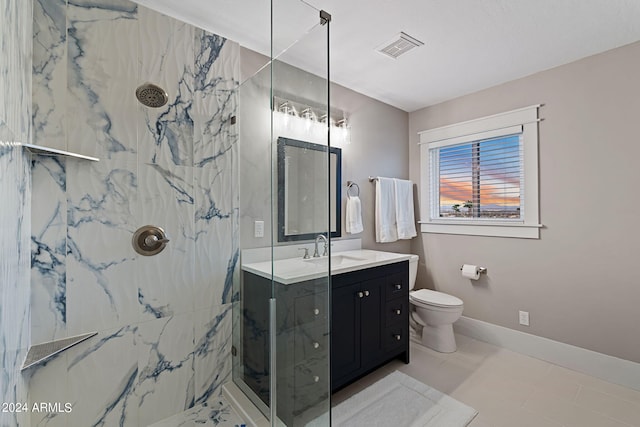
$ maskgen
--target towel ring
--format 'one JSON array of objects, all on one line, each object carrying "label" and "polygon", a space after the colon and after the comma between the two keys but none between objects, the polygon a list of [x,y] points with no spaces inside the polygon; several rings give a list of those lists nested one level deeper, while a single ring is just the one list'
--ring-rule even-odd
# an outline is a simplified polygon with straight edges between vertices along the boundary
[{"label": "towel ring", "polygon": [[[353,196],[358,197],[359,197],[360,190],[358,184],[352,181],[347,181],[347,197],[349,198]],[[349,192],[354,186],[357,191],[355,195],[351,195]]]}]

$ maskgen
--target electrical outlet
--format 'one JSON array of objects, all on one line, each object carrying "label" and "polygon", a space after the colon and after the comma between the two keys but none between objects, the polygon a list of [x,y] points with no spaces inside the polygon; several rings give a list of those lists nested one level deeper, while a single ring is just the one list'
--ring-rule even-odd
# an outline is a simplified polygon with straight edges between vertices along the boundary
[{"label": "electrical outlet", "polygon": [[528,326],[530,325],[529,320],[529,312],[523,311],[519,311],[519,321],[520,325]]},{"label": "electrical outlet", "polygon": [[259,238],[265,237],[264,236],[264,221],[255,221],[254,224],[254,237]]}]

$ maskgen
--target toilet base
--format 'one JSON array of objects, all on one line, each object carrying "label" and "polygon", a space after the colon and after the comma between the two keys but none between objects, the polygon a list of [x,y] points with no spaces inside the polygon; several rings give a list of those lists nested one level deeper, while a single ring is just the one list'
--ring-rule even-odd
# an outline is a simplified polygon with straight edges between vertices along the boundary
[{"label": "toilet base", "polygon": [[421,344],[425,346],[441,353],[451,353],[455,352],[457,348],[452,324],[434,326],[426,324],[422,326]]}]

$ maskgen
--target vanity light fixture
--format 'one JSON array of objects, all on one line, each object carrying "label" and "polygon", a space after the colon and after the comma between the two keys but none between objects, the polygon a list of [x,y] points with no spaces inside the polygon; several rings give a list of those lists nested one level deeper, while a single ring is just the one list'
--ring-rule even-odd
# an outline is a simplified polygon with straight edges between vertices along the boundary
[{"label": "vanity light fixture", "polygon": [[[328,120],[331,131],[332,139],[332,144],[341,145],[350,143],[350,129],[345,112],[333,109],[328,113],[325,107],[312,105],[312,103],[305,101],[295,101],[277,96],[274,96],[273,101],[274,111],[280,114],[280,124],[288,131],[293,132],[298,131],[315,133],[319,135],[326,134],[326,125]],[[297,138],[304,139],[304,135],[296,135]]]}]

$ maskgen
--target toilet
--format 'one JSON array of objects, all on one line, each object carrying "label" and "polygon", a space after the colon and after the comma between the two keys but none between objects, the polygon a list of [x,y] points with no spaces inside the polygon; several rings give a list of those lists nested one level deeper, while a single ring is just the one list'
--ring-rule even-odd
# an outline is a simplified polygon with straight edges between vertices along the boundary
[{"label": "toilet", "polygon": [[456,351],[456,344],[452,324],[459,319],[463,311],[463,301],[457,297],[440,292],[426,289],[413,290],[416,278],[419,258],[417,255],[412,255],[409,261],[409,300],[412,307],[411,314],[411,324],[421,336],[421,344],[441,353],[451,353]]}]

